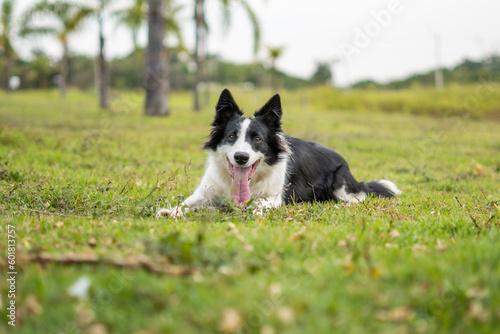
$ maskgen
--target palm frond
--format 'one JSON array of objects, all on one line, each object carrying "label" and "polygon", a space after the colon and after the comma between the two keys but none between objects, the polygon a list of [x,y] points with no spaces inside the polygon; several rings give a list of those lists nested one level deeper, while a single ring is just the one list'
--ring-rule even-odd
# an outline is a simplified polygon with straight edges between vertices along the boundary
[{"label": "palm frond", "polygon": [[256,54],[260,48],[261,32],[260,28],[260,24],[257,17],[255,13],[246,0],[238,0],[238,1],[245,10],[247,13],[251,22],[253,27],[254,37],[254,53]]},{"label": "palm frond", "polygon": [[232,0],[221,0],[221,5],[223,21],[222,20],[223,26],[223,30],[225,34],[228,30],[231,23],[231,10]]},{"label": "palm frond", "polygon": [[177,5],[171,0],[167,2],[165,21],[166,33],[171,34],[175,36],[181,48],[184,47],[184,42],[181,28],[180,24],[178,20],[178,13],[185,7],[181,5]]},{"label": "palm frond", "polygon": [[75,10],[74,14],[70,16],[65,26],[64,30],[68,33],[70,33],[78,30],[81,26],[84,20],[88,18],[91,15],[95,13],[95,10],[89,7],[81,7],[73,9]]},{"label": "palm frond", "polygon": [[48,26],[29,26],[23,25],[20,31],[20,36],[25,37],[29,35],[49,35],[53,34],[54,35],[58,33],[59,31],[57,28]]}]

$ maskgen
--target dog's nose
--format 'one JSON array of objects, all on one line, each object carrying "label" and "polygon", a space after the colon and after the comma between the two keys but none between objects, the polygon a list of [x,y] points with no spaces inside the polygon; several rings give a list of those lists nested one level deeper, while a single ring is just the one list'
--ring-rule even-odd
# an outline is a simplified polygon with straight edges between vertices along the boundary
[{"label": "dog's nose", "polygon": [[242,165],[246,164],[248,161],[250,156],[248,153],[244,152],[237,152],[234,154],[234,158],[237,164]]}]

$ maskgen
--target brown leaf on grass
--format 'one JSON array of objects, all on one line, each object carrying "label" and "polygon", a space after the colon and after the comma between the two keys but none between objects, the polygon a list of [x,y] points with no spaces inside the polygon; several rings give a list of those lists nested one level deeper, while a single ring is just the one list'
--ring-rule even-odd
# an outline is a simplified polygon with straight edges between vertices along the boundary
[{"label": "brown leaf on grass", "polygon": [[289,239],[291,241],[295,241],[304,239],[304,234],[308,228],[304,225],[298,232],[291,235]]},{"label": "brown leaf on grass", "polygon": [[436,250],[440,252],[444,252],[446,249],[447,248],[445,244],[439,239],[437,239],[436,242]]},{"label": "brown leaf on grass", "polygon": [[75,306],[75,312],[77,316],[77,320],[78,322],[81,326],[85,326],[92,323],[93,322],[95,318],[95,314],[93,310],[88,306],[84,303],[80,303]]},{"label": "brown leaf on grass", "polygon": [[357,236],[356,234],[348,234],[346,237],[347,240],[352,242],[356,241],[358,237]]},{"label": "brown leaf on grass", "polygon": [[107,328],[104,324],[98,323],[94,323],[90,325],[85,332],[87,334],[106,334],[108,333],[108,329]]},{"label": "brown leaf on grass", "polygon": [[490,317],[490,312],[485,309],[482,304],[478,301],[473,301],[469,306],[469,308],[467,314],[469,317],[475,320],[483,323],[488,321]]},{"label": "brown leaf on grass", "polygon": [[224,309],[221,320],[219,324],[219,330],[223,332],[227,332],[231,333],[236,332],[240,329],[242,321],[242,319],[239,313],[236,309],[232,308]]},{"label": "brown leaf on grass", "polygon": [[92,237],[88,240],[87,244],[88,242],[88,244],[91,248],[95,248],[97,244],[97,240],[93,237]]},{"label": "brown leaf on grass", "polygon": [[294,311],[291,307],[287,306],[282,306],[278,308],[277,312],[277,316],[283,324],[287,324],[293,321],[295,317],[295,315]]},{"label": "brown leaf on grass", "polygon": [[64,227],[64,223],[60,221],[59,221],[55,223],[54,223],[52,227],[55,228],[60,228]]},{"label": "brown leaf on grass", "polygon": [[482,299],[488,296],[489,295],[489,291],[486,289],[484,289],[473,287],[466,291],[466,296],[471,299]]},{"label": "brown leaf on grass", "polygon": [[339,247],[346,247],[348,246],[348,242],[347,241],[342,239],[342,240],[339,241],[338,244]]},{"label": "brown leaf on grass", "polygon": [[260,334],[275,334],[275,332],[274,328],[270,325],[268,324],[266,324],[262,326],[260,330]]},{"label": "brown leaf on grass", "polygon": [[273,299],[277,297],[282,294],[282,289],[281,284],[276,282],[269,285],[268,292],[271,298],[273,298]]},{"label": "brown leaf on grass", "polygon": [[349,273],[353,270],[354,265],[352,261],[352,255],[348,254],[349,255],[346,255],[343,266],[345,271]]},{"label": "brown leaf on grass", "polygon": [[415,244],[412,246],[412,250],[415,251],[427,251],[427,247],[424,245],[419,244]]},{"label": "brown leaf on grass", "polygon": [[392,230],[389,234],[389,236],[393,239],[394,239],[400,236],[399,232],[396,230]]},{"label": "brown leaf on grass", "polygon": [[378,313],[376,317],[378,320],[385,321],[392,321],[399,322],[408,320],[413,314],[413,313],[412,309],[408,306],[400,306],[402,307],[397,307],[390,310],[382,311]]},{"label": "brown leaf on grass", "polygon": [[43,313],[43,309],[42,307],[39,303],[35,296],[30,294],[31,295],[28,295],[25,301],[25,305],[27,313],[32,314],[39,315]]},{"label": "brown leaf on grass", "polygon": [[218,270],[219,273],[226,276],[230,276],[234,275],[234,271],[232,267],[225,265],[223,265],[219,267]]}]

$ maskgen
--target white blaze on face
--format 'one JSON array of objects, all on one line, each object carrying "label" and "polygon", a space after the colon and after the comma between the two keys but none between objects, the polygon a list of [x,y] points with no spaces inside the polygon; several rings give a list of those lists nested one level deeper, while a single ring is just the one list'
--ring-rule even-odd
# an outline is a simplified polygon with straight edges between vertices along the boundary
[{"label": "white blaze on face", "polygon": [[[231,197],[234,199],[236,205],[240,206],[251,198],[249,182],[255,172],[260,159],[264,157],[262,153],[254,150],[251,145],[247,140],[247,135],[249,127],[252,121],[251,119],[244,119],[240,125],[240,128],[237,134],[237,138],[233,145],[229,146],[227,152],[227,158],[232,166],[229,166],[232,177]],[[248,162],[242,166],[236,163],[234,156],[238,152],[243,152],[248,154],[249,158]],[[248,138],[248,140],[252,140],[252,138]]]},{"label": "white blaze on face", "polygon": [[256,151],[254,151],[251,145],[247,140],[247,133],[252,119],[244,119],[240,126],[240,129],[237,135],[237,139],[228,152],[227,157],[233,165],[237,165],[236,160],[235,162],[234,156],[236,152],[244,152],[249,154],[249,162],[244,166],[250,166],[254,164],[259,159],[263,158],[263,153]]}]

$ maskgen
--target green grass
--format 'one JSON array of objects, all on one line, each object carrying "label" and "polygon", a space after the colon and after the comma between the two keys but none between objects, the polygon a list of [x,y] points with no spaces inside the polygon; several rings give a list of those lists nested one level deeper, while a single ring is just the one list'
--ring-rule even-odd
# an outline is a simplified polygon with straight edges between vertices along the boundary
[{"label": "green grass", "polygon": [[[493,333],[500,327],[500,185],[500,123],[460,114],[431,117],[400,113],[329,111],[294,92],[283,93],[284,125],[287,134],[321,142],[343,154],[358,180],[386,178],[398,183],[404,194],[393,200],[371,200],[359,205],[316,203],[282,207],[258,218],[239,208],[226,213],[199,211],[180,219],[153,219],[155,209],[176,204],[195,189],[203,172],[205,154],[199,149],[209,131],[213,107],[193,115],[187,92],[173,95],[171,118],[143,118],[141,93],[116,93],[113,112],[99,112],[94,94],[71,91],[66,101],[59,99],[56,91],[38,92],[0,93],[0,224],[2,260],[0,333],[12,332],[6,321],[7,293],[7,224],[17,227],[16,333],[134,333],[210,333],[221,332],[266,333]],[[247,92],[234,90],[235,99],[248,113],[260,107],[270,95],[265,91]],[[67,288],[84,275],[92,280],[87,300],[81,300],[68,295]],[[37,255],[65,261],[87,259],[95,264],[36,263]],[[184,270],[187,276],[150,272],[152,267],[156,270]],[[320,90],[306,92],[311,96],[325,94]],[[112,265],[126,262],[125,268]]]}]

